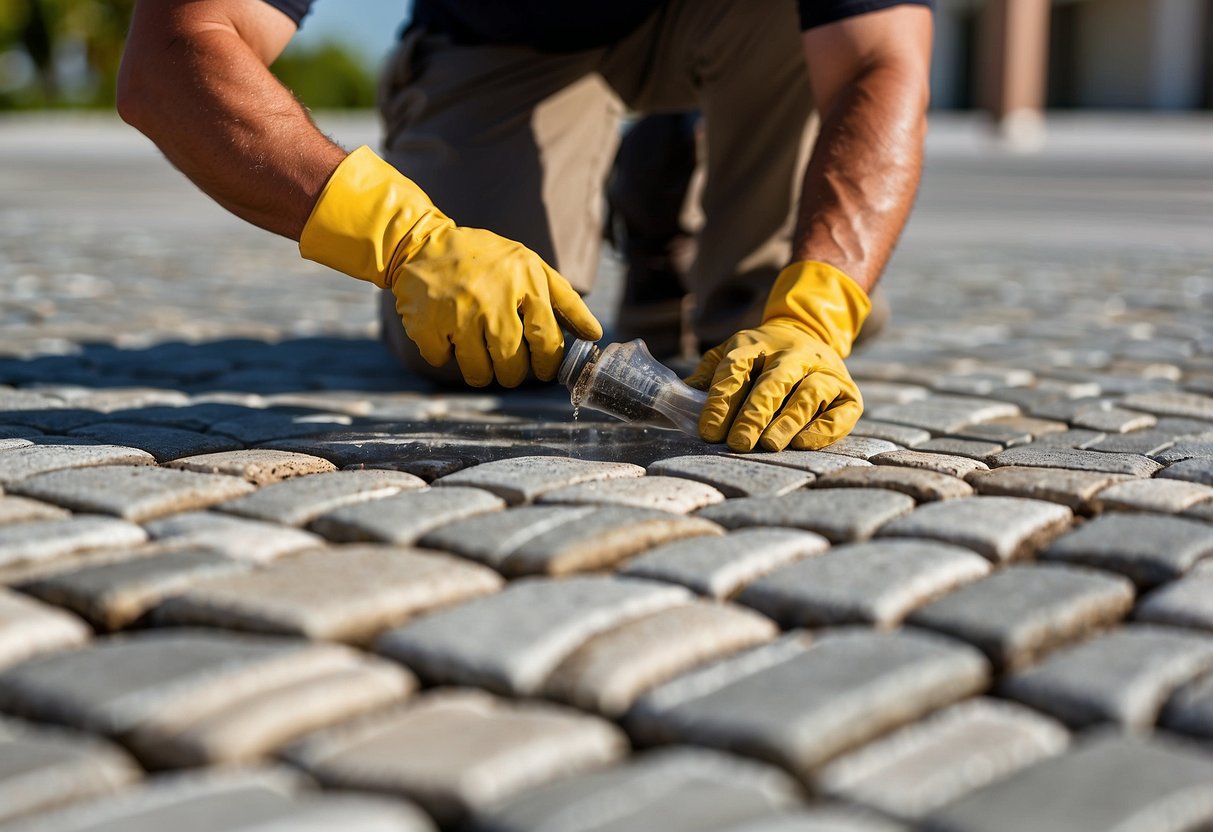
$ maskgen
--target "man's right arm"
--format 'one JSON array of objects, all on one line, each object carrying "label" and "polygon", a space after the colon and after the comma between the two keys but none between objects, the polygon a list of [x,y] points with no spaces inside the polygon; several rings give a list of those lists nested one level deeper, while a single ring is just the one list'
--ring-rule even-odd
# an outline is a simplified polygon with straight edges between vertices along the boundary
[{"label": "man's right arm", "polygon": [[298,241],[317,198],[346,153],[317,130],[299,101],[267,70],[296,31],[294,22],[269,4],[244,0],[140,0],[136,7],[118,82],[118,108],[122,118],[148,136],[197,186],[237,216],[266,229]]}]

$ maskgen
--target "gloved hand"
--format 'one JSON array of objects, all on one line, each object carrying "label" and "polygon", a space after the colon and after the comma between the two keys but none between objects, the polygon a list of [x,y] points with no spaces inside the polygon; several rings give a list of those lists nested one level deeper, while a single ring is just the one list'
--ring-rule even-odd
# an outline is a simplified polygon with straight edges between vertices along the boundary
[{"label": "gloved hand", "polygon": [[302,256],[392,291],[405,330],[427,362],[438,367],[450,360],[452,349],[464,379],[473,386],[486,386],[494,376],[505,387],[521,384],[529,366],[542,381],[555,378],[563,354],[563,336],[557,316],[581,339],[599,340],[602,328],[570,284],[527,247],[482,229],[460,227],[439,211],[418,186],[364,146],[350,154],[338,167],[323,190],[303,230],[299,243]]},{"label": "gloved hand", "polygon": [[822,262],[796,262],[783,270],[773,286],[759,327],[742,331],[706,353],[687,384],[710,391],[698,425],[702,438],[712,443],[726,440],[733,451],[751,451],[759,444],[768,450],[821,448],[848,434],[862,413],[862,396],[843,363],[871,305],[864,291],[842,272]]}]

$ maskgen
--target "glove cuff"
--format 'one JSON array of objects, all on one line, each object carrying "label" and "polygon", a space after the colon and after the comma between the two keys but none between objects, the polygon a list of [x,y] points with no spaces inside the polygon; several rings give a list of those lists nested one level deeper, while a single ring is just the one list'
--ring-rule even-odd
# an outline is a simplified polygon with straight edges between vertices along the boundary
[{"label": "glove cuff", "polygon": [[433,205],[421,188],[379,157],[368,146],[362,146],[348,155],[336,169],[323,189],[301,234],[299,246],[301,256],[384,288],[390,286],[396,266],[412,257],[436,228],[453,223]]},{"label": "glove cuff", "polygon": [[815,261],[802,261],[787,266],[779,275],[771,291],[763,313],[764,324],[778,318],[789,319],[808,329],[845,359],[849,355],[855,338],[871,309],[871,302],[859,285],[842,271],[828,264]]}]

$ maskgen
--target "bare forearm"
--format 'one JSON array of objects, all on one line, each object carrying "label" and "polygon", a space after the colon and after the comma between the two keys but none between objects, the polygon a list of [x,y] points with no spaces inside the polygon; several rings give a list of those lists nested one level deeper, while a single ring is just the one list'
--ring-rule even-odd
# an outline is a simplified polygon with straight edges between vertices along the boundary
[{"label": "bare forearm", "polygon": [[150,11],[136,14],[119,85],[119,107],[123,117],[152,139],[168,159],[205,192],[237,216],[269,230],[297,240],[322,186],[346,154],[315,128],[304,109],[265,66],[281,47],[257,49],[230,20],[217,13],[200,20],[196,15],[166,11],[153,0]]},{"label": "bare forearm", "polygon": [[825,113],[820,135],[804,179],[793,252],[794,260],[815,260],[831,264],[856,280],[865,291],[870,291],[876,283],[905,224],[921,177],[923,140],[926,126],[926,99],[920,85],[906,80],[896,70],[873,68],[842,90],[829,113]]}]

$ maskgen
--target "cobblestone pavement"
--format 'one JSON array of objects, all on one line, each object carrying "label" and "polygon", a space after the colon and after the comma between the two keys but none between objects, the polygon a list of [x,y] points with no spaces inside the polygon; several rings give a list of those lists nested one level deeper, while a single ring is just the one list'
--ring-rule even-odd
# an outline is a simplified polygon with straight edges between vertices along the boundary
[{"label": "cobblestone pavement", "polygon": [[[896,318],[886,337],[850,362],[868,406],[854,435],[823,451],[735,456],[677,435],[587,419],[574,422],[563,391],[436,393],[397,371],[375,339],[369,289],[299,261],[291,244],[243,227],[194,193],[140,138],[111,122],[12,121],[0,124],[0,822],[2,830],[525,830],[599,832],[610,830],[1172,832],[1213,826],[1213,257],[1213,149],[1208,122],[1141,123],[1060,121],[1042,155],[1013,157],[983,147],[967,122],[942,122],[932,135],[928,178],[915,220],[887,278]],[[334,122],[339,136],[372,138],[370,123]],[[597,307],[610,308],[610,268]]]}]

